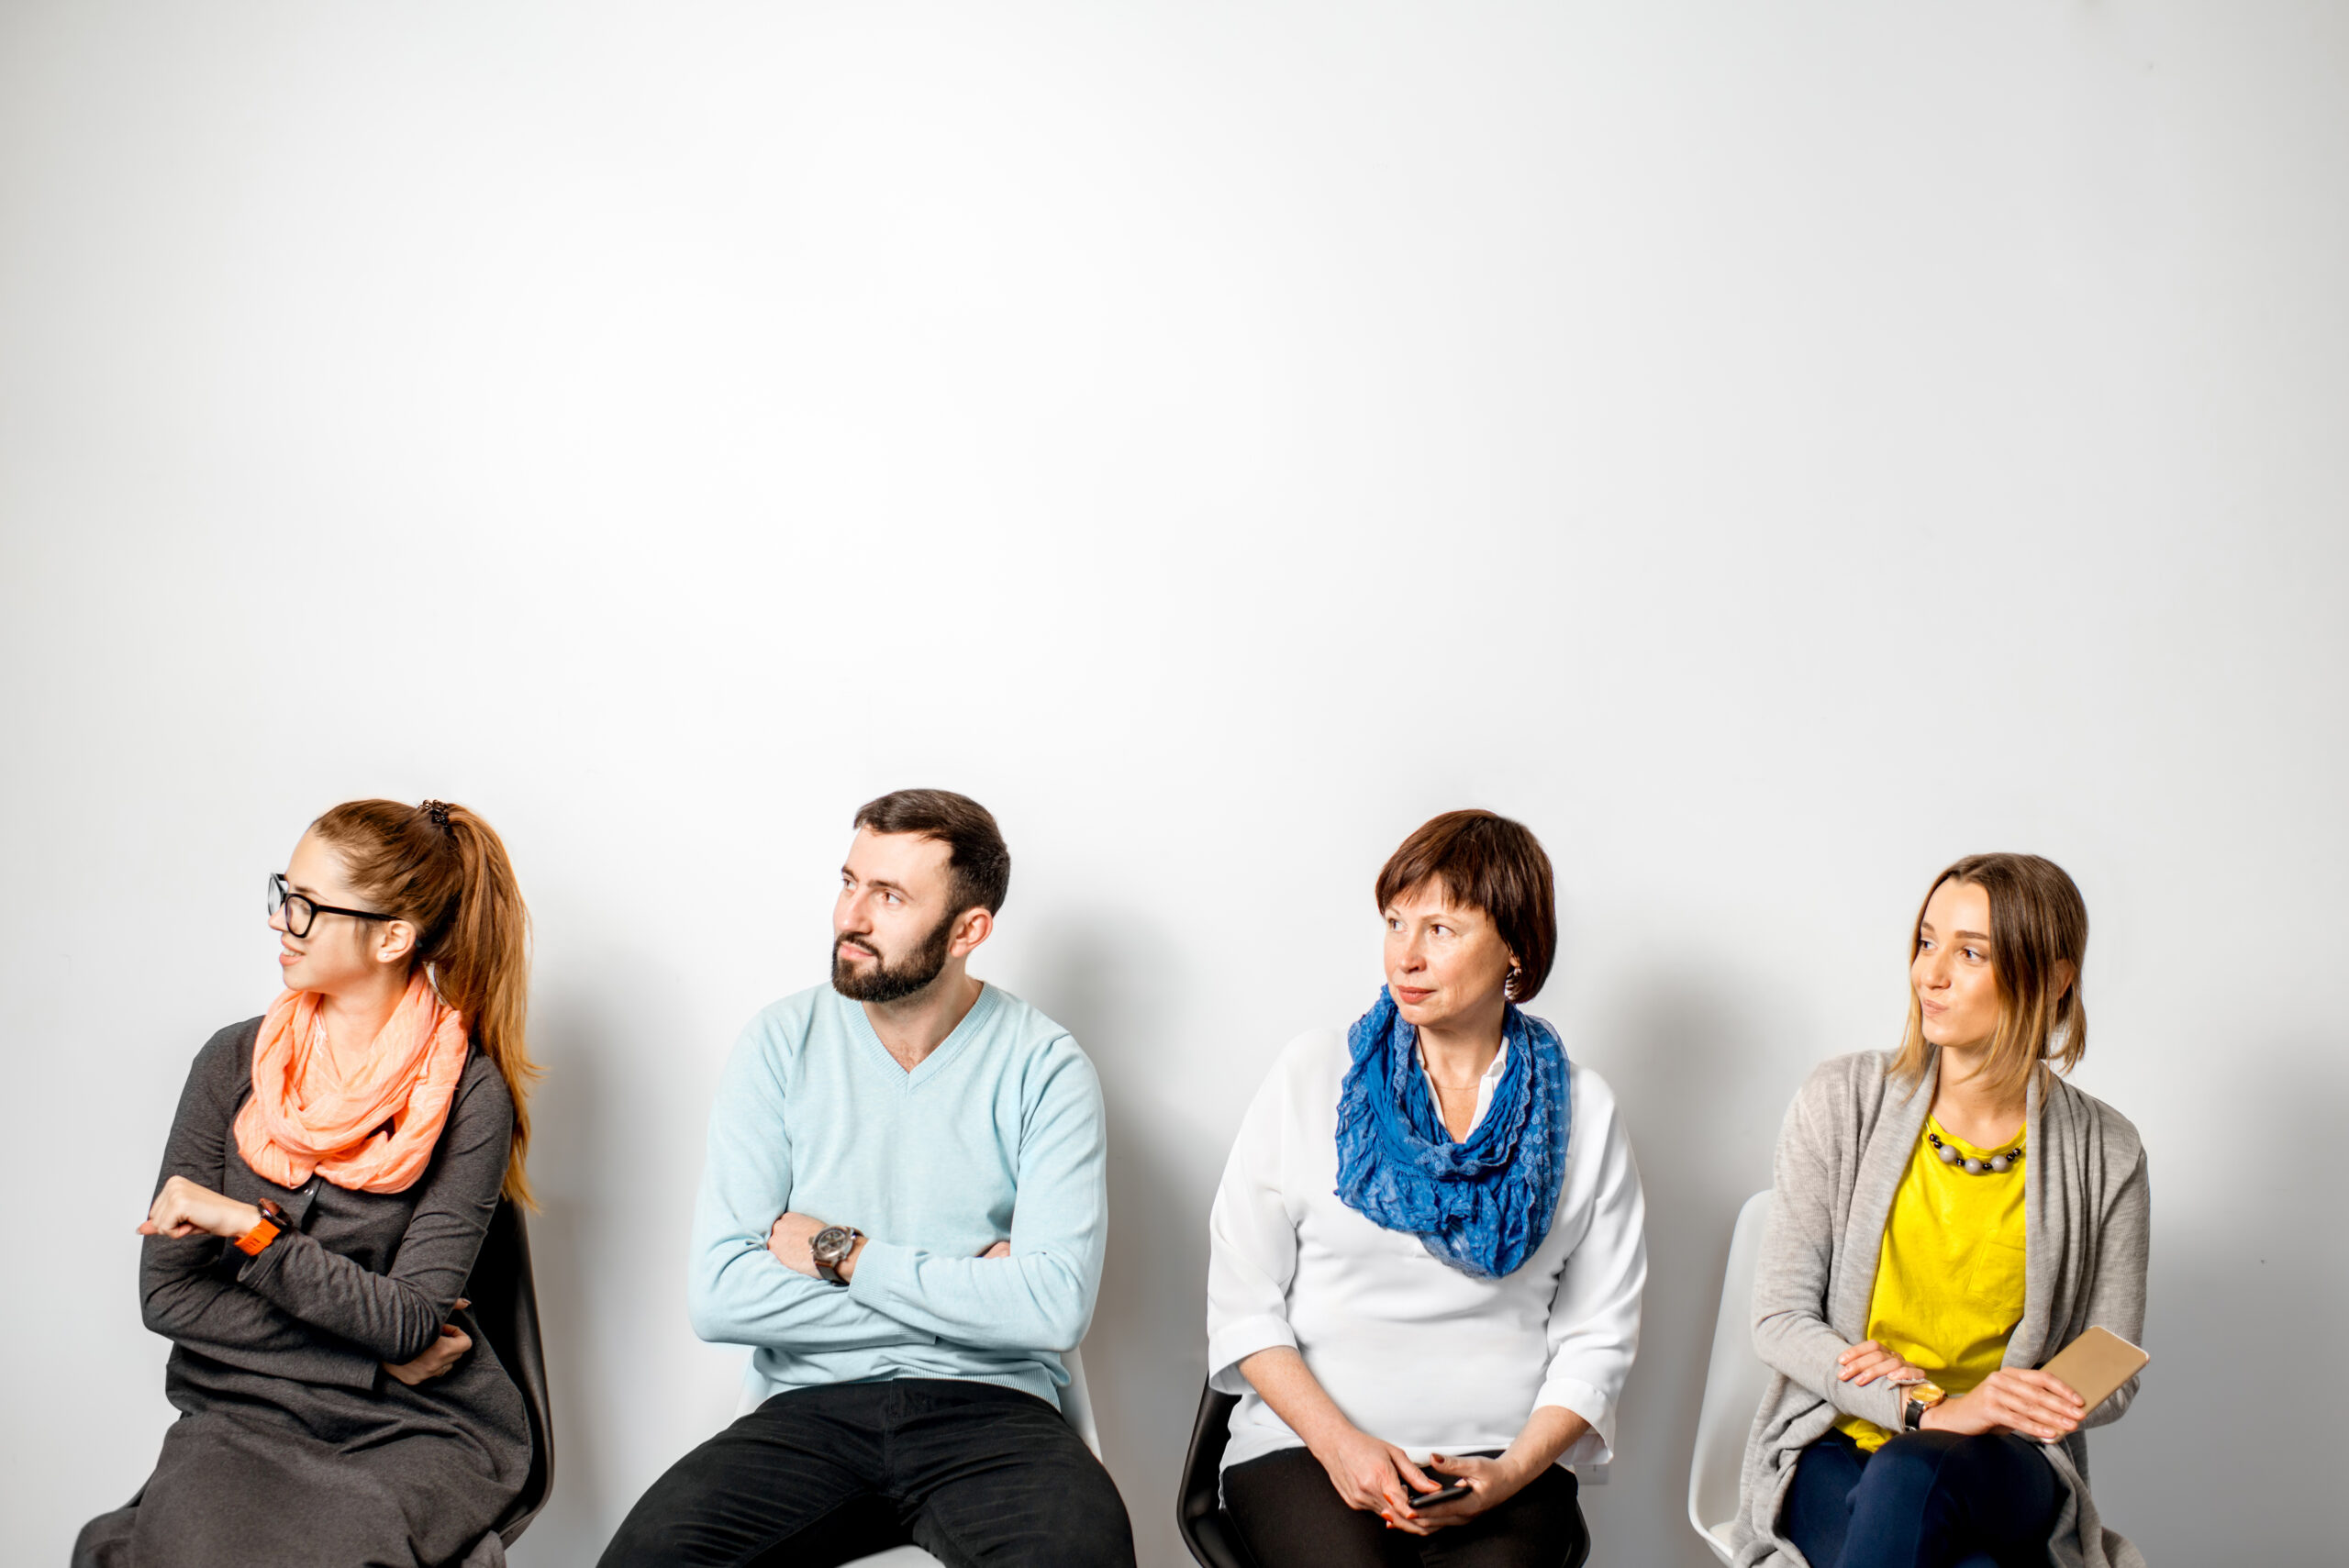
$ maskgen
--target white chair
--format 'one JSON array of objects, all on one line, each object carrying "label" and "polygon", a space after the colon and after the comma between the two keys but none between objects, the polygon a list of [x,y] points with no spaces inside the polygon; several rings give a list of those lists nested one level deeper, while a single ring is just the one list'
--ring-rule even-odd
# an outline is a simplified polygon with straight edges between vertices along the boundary
[{"label": "white chair", "polygon": [[[1101,1448],[1080,1354],[1073,1349],[1063,1360],[1071,1381],[1061,1392],[1060,1402],[1062,1415],[1097,1459],[1101,1458]],[[854,1560],[843,1568],[942,1568],[934,1556],[916,1546],[905,1545]],[[746,1386],[736,1411],[737,1418],[755,1409],[757,1403]]]},{"label": "white chair", "polygon": [[1739,1214],[1731,1241],[1702,1401],[1688,1486],[1689,1521],[1723,1565],[1731,1563],[1730,1531],[1738,1509],[1743,1450],[1771,1375],[1753,1347],[1752,1307],[1753,1276],[1772,1195],[1766,1189],[1746,1200]]}]

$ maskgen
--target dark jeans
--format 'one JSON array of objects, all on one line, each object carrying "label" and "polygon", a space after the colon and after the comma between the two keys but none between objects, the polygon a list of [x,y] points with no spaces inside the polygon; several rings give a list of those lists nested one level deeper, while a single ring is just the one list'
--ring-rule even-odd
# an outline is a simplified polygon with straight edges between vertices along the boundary
[{"label": "dark jeans", "polygon": [[1780,1530],[1818,1568],[2046,1568],[2046,1542],[2062,1500],[2059,1480],[2037,1444],[2012,1434],[1965,1436],[1938,1431],[1910,1432],[1890,1440],[1871,1457],[1842,1432],[1832,1431],[1802,1452],[1786,1502]]},{"label": "dark jeans", "polygon": [[1580,1568],[1590,1549],[1573,1473],[1553,1466],[1507,1501],[1465,1523],[1421,1536],[1389,1529],[1378,1515],[1349,1507],[1308,1450],[1295,1448],[1276,1451],[1223,1472],[1224,1504],[1260,1568]]},{"label": "dark jeans", "polygon": [[603,1554],[603,1568],[700,1565],[716,1568],[828,1568],[910,1540],[952,1568],[1132,1568],[1134,1554],[1127,1512],[1112,1480],[1057,1411],[1030,1394],[975,1382],[911,1379],[805,1389],[777,1395],[680,1460],[639,1500]]}]

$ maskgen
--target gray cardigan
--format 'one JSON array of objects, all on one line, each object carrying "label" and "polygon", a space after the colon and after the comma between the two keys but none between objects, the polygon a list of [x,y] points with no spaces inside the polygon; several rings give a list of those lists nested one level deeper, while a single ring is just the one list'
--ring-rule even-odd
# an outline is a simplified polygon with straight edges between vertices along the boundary
[{"label": "gray cardigan", "polygon": [[[1898,1430],[1903,1396],[1883,1380],[1865,1388],[1838,1381],[1836,1355],[1865,1338],[1881,1240],[1898,1185],[1920,1137],[1938,1078],[1937,1052],[1914,1088],[1888,1076],[1889,1054],[1869,1051],[1831,1060],[1815,1070],[1790,1106],[1776,1147],[1772,1212],[1757,1268],[1753,1304],[1756,1351],[1775,1372],[1748,1439],[1733,1539],[1739,1568],[1801,1568],[1807,1560],[1776,1529],[1798,1457],[1846,1413]],[[2115,1111],[2045,1070],[2036,1073],[2026,1102],[2024,1315],[2007,1344],[2003,1365],[2034,1369],[2092,1325],[2142,1341],[2149,1216],[2145,1160],[2135,1128]],[[2084,1419],[2083,1429],[2043,1450],[2067,1492],[2048,1546],[2055,1568],[2143,1568],[2142,1554],[2102,1524],[2088,1491],[2085,1429],[2119,1419],[2138,1389],[2134,1378]]]}]

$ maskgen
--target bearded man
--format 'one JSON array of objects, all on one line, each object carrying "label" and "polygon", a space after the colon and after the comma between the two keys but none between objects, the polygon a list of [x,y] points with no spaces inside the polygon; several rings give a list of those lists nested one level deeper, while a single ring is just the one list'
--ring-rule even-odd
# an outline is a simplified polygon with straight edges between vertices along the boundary
[{"label": "bearded man", "polygon": [[1097,1568],[1134,1562],[1130,1521],[1113,1482],[1057,1411],[1066,1354],[1082,1340],[1096,1303],[1106,1231],[1104,1112],[1095,1069],[1067,1032],[1019,999],[967,973],[968,958],[988,937],[1008,885],[1009,856],[993,817],[974,801],[943,790],[903,790],[860,808],[835,909],[830,983],[778,1001],[751,1020],[729,1061],[715,1104],[695,1225],[688,1307],[702,1339],[754,1347],[746,1380],[757,1407],[678,1462],[639,1500],[603,1556],[604,1568],[773,1562],[818,1568],[910,1540],[947,1563]]}]

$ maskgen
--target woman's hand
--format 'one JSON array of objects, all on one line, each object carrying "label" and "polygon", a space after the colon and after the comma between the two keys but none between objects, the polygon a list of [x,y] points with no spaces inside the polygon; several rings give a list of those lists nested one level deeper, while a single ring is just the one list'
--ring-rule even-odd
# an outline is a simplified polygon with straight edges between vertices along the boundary
[{"label": "woman's hand", "polygon": [[1464,1522],[1503,1503],[1542,1473],[1590,1429],[1585,1418],[1559,1406],[1538,1406],[1508,1451],[1497,1457],[1431,1455],[1424,1470],[1443,1486],[1463,1480],[1471,1487],[1467,1496],[1419,1508],[1405,1518],[1388,1518],[1392,1527],[1420,1535]]},{"label": "woman's hand", "polygon": [[257,1207],[234,1200],[176,1174],[167,1179],[137,1231],[142,1235],[161,1235],[175,1239],[203,1232],[232,1240],[250,1232],[262,1218]]},{"label": "woman's hand", "polygon": [[1471,1490],[1461,1497],[1420,1508],[1402,1518],[1389,1517],[1389,1526],[1418,1535],[1465,1522],[1512,1496],[1532,1478],[1504,1455],[1497,1458],[1432,1454],[1423,1469],[1439,1488],[1465,1481]]},{"label": "woman's hand", "polygon": [[[438,1338],[418,1356],[404,1363],[383,1363],[386,1371],[404,1384],[414,1386],[448,1373],[473,1346],[472,1339],[451,1321],[442,1325]],[[469,1300],[460,1297],[454,1304],[456,1310],[470,1307]]]},{"label": "woman's hand", "polygon": [[1847,1383],[1856,1381],[1860,1386],[1867,1386],[1879,1377],[1887,1377],[1897,1385],[1930,1381],[1924,1372],[1877,1341],[1869,1339],[1839,1353],[1839,1380]]},{"label": "woman's hand", "polygon": [[1438,1490],[1447,1483],[1434,1478],[1411,1461],[1403,1450],[1349,1425],[1325,1434],[1310,1450],[1324,1467],[1337,1493],[1351,1508],[1380,1514],[1393,1527],[1412,1529],[1419,1517],[1408,1504],[1411,1494]]},{"label": "woman's hand", "polygon": [[2079,1396],[2059,1379],[2041,1371],[2002,1367],[1968,1393],[1943,1402],[1924,1414],[1921,1424],[1926,1429],[1947,1430],[1965,1435],[2009,1431],[2046,1442],[2055,1441],[2076,1430],[2087,1412]]}]

